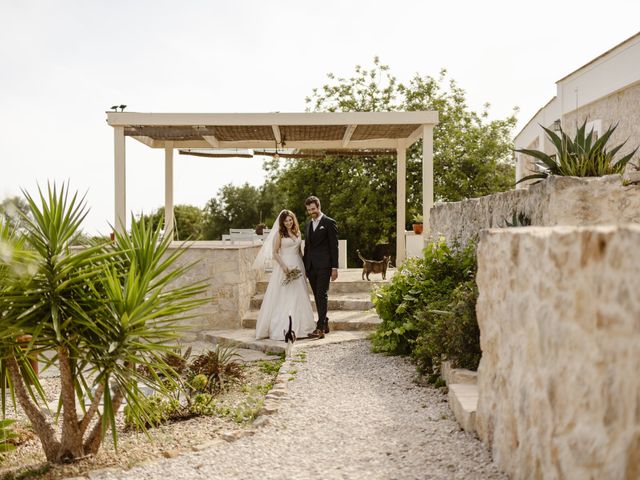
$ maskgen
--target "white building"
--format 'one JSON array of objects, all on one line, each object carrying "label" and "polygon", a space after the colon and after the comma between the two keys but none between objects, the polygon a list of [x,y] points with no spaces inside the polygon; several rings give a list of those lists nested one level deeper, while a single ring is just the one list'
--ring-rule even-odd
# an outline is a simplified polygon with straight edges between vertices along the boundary
[{"label": "white building", "polygon": [[[628,140],[621,153],[627,153],[640,144],[640,32],[639,32],[556,82],[557,94],[530,119],[514,140],[515,149],[523,148],[541,150],[551,154],[554,150],[540,125],[557,131],[559,125],[570,135],[575,134],[576,126],[587,120],[587,131],[593,128],[597,134],[602,134],[611,125],[619,124],[610,140],[609,145],[616,145]],[[530,174],[533,168],[533,158],[516,152],[516,180]],[[631,161],[637,163],[637,157]]]}]

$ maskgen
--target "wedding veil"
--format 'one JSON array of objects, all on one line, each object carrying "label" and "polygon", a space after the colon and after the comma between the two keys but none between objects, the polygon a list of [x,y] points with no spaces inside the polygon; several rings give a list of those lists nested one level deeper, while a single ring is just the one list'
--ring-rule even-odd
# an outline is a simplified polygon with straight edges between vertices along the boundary
[{"label": "wedding veil", "polygon": [[252,265],[254,269],[263,269],[271,266],[271,262],[273,259],[273,251],[276,235],[279,235],[279,222],[280,216],[287,210],[282,210],[276,217],[273,227],[272,227],[259,252]]}]

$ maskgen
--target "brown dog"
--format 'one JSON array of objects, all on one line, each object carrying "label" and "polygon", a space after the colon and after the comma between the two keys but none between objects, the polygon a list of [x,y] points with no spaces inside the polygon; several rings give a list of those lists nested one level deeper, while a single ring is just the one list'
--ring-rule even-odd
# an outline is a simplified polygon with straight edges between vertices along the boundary
[{"label": "brown dog", "polygon": [[382,273],[382,279],[385,280],[387,268],[389,264],[390,258],[389,256],[384,256],[383,259],[378,261],[365,259],[361,254],[359,250],[356,251],[359,257],[363,262],[362,280],[364,280],[366,274],[366,279],[370,281],[369,275],[372,273]]}]

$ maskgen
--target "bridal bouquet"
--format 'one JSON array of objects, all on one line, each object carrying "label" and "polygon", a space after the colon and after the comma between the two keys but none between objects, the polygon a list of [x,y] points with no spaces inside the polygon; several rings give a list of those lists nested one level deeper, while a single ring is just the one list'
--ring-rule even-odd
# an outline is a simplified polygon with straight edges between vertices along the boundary
[{"label": "bridal bouquet", "polygon": [[302,273],[298,267],[294,267],[293,269],[289,270],[289,271],[285,276],[284,280],[282,281],[282,285],[284,286],[301,277]]}]

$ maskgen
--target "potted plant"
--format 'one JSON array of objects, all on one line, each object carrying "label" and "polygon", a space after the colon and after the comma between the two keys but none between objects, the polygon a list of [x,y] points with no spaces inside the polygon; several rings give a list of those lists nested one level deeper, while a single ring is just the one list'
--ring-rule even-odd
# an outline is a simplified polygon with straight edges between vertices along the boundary
[{"label": "potted plant", "polygon": [[263,235],[264,233],[264,231],[267,227],[267,225],[263,223],[258,223],[260,224],[256,225],[255,230],[256,235]]},{"label": "potted plant", "polygon": [[412,227],[414,233],[417,234],[422,234],[423,230],[423,216],[420,214],[414,215]]}]

